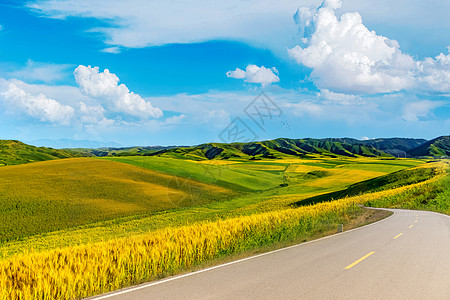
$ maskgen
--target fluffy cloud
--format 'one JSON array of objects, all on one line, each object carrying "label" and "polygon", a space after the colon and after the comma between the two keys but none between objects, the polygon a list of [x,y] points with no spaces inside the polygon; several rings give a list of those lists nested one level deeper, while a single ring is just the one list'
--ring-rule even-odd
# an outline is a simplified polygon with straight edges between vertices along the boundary
[{"label": "fluffy cloud", "polygon": [[146,101],[140,96],[132,92],[123,84],[118,85],[119,79],[115,74],[111,73],[106,69],[102,72],[100,72],[98,67],[85,66],[81,65],[74,70],[75,79],[82,93],[100,100],[104,103],[106,107],[115,112],[122,113],[132,116],[142,118],[150,118],[148,117],[158,118],[163,115],[161,110],[157,107],[153,107],[151,103]]},{"label": "fluffy cloud", "polygon": [[279,77],[277,76],[278,72],[275,67],[270,68],[266,68],[263,66],[259,67],[255,65],[248,65],[245,70],[245,71],[241,69],[237,68],[233,71],[229,71],[226,73],[227,77],[238,79],[242,79],[246,82],[253,83],[259,83],[264,86],[269,85],[275,82],[279,82]]},{"label": "fluffy cloud", "polygon": [[9,107],[13,107],[22,111],[29,115],[42,121],[55,123],[63,125],[69,125],[74,115],[75,109],[69,106],[61,104],[61,103],[42,94],[35,96],[28,93],[14,84],[13,83],[9,83],[6,90],[1,93],[2,99]]},{"label": "fluffy cloud", "polygon": [[443,103],[441,102],[423,100],[425,101],[420,101],[406,104],[403,109],[402,118],[406,121],[412,122],[417,121],[421,118],[427,117],[431,115],[433,110],[438,107],[443,105]]},{"label": "fluffy cloud", "polygon": [[313,69],[312,77],[319,88],[332,90],[343,93],[382,93],[398,91],[412,86],[412,77],[410,72],[414,65],[413,59],[409,56],[402,53],[397,42],[378,35],[363,25],[361,17],[358,13],[345,13],[339,19],[335,14],[335,10],[341,7],[343,1],[337,0],[325,0],[319,8],[311,8],[300,7],[296,14],[295,18],[303,35],[304,47],[297,46],[289,50],[289,54],[299,63]]},{"label": "fluffy cloud", "polygon": [[[145,101],[142,97],[132,92],[123,84],[118,84],[119,78],[107,70],[100,72],[98,68],[79,66],[74,72],[78,87],[42,84],[29,84],[17,79],[0,79],[0,109],[6,112],[15,112],[30,116],[44,122],[48,122],[61,125],[72,125],[78,128],[85,126],[101,126],[106,127],[128,123],[133,124],[143,124],[151,117],[159,118],[163,114],[159,108],[153,107],[149,101]],[[29,78],[30,80],[40,78],[50,80],[50,77],[59,78],[58,75],[50,75],[52,70],[57,71],[64,67],[60,65],[51,65],[36,63],[30,61],[25,69],[9,73],[9,76],[15,75]],[[137,118],[127,119],[126,115]]]},{"label": "fluffy cloud", "polygon": [[295,19],[299,26],[299,30],[303,37],[302,46],[298,45],[288,50],[290,55],[299,63],[312,69],[311,77],[319,88],[342,93],[359,94],[387,93],[420,88],[433,91],[448,92],[449,88],[449,74],[450,68],[449,57],[442,54],[434,59],[428,58],[423,61],[416,61],[410,56],[401,52],[398,43],[369,30],[363,23],[359,13],[344,13],[339,19],[334,11],[342,6],[342,0],[325,0],[320,7],[300,7],[295,15]]},{"label": "fluffy cloud", "polygon": [[442,53],[434,58],[436,59],[428,58],[427,57],[424,61],[420,61],[417,63],[419,75],[418,78],[420,88],[421,87],[425,90],[429,90],[444,93],[450,93],[450,45],[448,49],[449,54],[445,55]]}]

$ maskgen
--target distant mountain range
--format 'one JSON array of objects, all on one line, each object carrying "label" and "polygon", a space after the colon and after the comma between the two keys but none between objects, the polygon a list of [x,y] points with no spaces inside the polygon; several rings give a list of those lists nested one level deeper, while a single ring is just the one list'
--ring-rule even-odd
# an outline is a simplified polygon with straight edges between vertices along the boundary
[{"label": "distant mountain range", "polygon": [[368,157],[401,157],[434,156],[445,156],[450,144],[447,137],[440,137],[432,141],[437,145],[432,146],[433,151],[419,150],[429,142],[424,139],[400,138],[382,138],[367,140],[360,140],[349,138],[336,138],[314,139],[310,138],[298,139],[279,138],[279,139],[258,142],[225,144],[221,143],[208,143],[195,146],[174,146],[164,147],[160,146],[148,147],[113,148],[91,149],[82,149],[85,153],[78,152],[83,155],[104,156],[114,156],[137,155],[151,156],[155,155],[199,160],[200,159],[218,159],[241,158],[247,159],[270,158],[278,158],[291,156],[302,157],[317,155],[332,157],[342,156],[351,157],[363,156]]},{"label": "distant mountain range", "polygon": [[[410,157],[409,152],[427,142],[427,140],[422,139],[400,138],[384,138],[368,140],[360,140],[349,138],[337,138],[315,139],[310,138],[300,139],[296,139],[278,138],[280,139],[258,142],[225,144],[219,143],[209,143],[191,147],[164,149],[146,154],[147,155],[160,155],[194,159],[218,159],[241,158],[255,159],[258,158],[278,158],[287,156],[306,157],[313,155],[319,155],[331,157],[341,156],[352,157],[362,156],[369,157]],[[427,156],[430,154],[420,154],[420,156]]]},{"label": "distant mountain range", "polygon": [[400,138],[383,138],[368,140],[360,140],[349,138],[335,138],[315,139],[311,138],[297,139],[280,138],[273,140],[256,142],[227,144],[221,143],[208,143],[195,146],[160,146],[138,147],[110,147],[94,149],[90,148],[66,149],[55,149],[28,145],[19,141],[9,140],[0,140],[0,165],[12,165],[47,160],[83,156],[126,156],[131,155],[154,156],[161,156],[199,160],[206,159],[223,159],[238,158],[249,159],[299,157],[323,156],[328,157],[356,157],[360,156],[369,157],[439,157],[450,156],[450,136],[442,136],[429,141],[422,139]]},{"label": "distant mountain range", "polygon": [[184,148],[184,146],[146,146],[142,147],[104,147],[95,149],[89,148],[77,148],[67,149],[82,156],[95,156],[99,157],[110,156],[131,156],[140,155],[142,156],[147,155],[151,155],[159,151],[171,149],[176,148]]}]

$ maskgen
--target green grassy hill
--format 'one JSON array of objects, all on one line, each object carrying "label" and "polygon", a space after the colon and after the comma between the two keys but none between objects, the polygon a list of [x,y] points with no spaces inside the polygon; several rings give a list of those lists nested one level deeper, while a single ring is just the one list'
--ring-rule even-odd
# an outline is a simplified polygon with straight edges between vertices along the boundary
[{"label": "green grassy hill", "polygon": [[61,150],[49,148],[32,146],[15,140],[0,140],[0,166],[11,165],[15,165],[33,162],[51,160],[74,157],[78,156],[74,153],[66,150]]},{"label": "green grassy hill", "polygon": [[301,206],[314,204],[327,201],[332,201],[336,199],[340,199],[346,197],[350,197],[363,194],[396,188],[421,182],[429,179],[437,175],[437,169],[433,168],[425,168],[415,168],[397,171],[386,175],[363,181],[350,185],[348,188],[334,192],[323,194],[299,201],[291,205],[296,206]]},{"label": "green grassy hill", "polygon": [[424,139],[404,138],[378,138],[376,139],[372,139],[368,140],[360,141],[359,142],[365,145],[372,146],[377,149],[384,151],[386,150],[391,151],[393,150],[408,151],[417,147],[418,147],[427,142],[428,141]]},{"label": "green grassy hill", "polygon": [[162,146],[138,146],[134,147],[106,147],[94,149],[95,148],[74,148],[66,149],[69,151],[85,157],[95,157],[116,156],[121,156],[150,155],[162,150],[176,148],[176,146],[170,146],[166,147]]},{"label": "green grassy hill", "polygon": [[413,149],[408,152],[410,155],[415,156],[450,156],[450,136],[442,136],[435,139],[429,141],[420,146]]},{"label": "green grassy hill", "polygon": [[391,157],[391,155],[377,149],[372,146],[368,145],[353,143],[353,144],[340,139],[294,139],[280,138],[278,139],[259,142],[226,144],[220,143],[210,143],[192,147],[168,149],[161,150],[147,155],[154,155],[172,157],[185,158],[197,160],[204,159],[228,159],[232,158],[255,159],[267,158],[271,159],[291,157],[309,157],[318,155],[328,157],[336,157],[340,156],[351,157],[365,156],[363,157]]},{"label": "green grassy hill", "polygon": [[385,157],[400,156],[404,157],[405,152],[421,145],[427,141],[423,139],[401,138],[382,138],[367,140],[360,140],[349,138],[334,138],[316,139],[308,138],[300,139],[278,138],[279,139],[256,142],[224,144],[226,143],[208,143],[195,146],[171,146],[165,147],[161,146],[143,147],[110,148],[90,149],[69,149],[72,151],[83,156],[95,156],[99,157],[112,156],[158,156],[196,160],[213,159],[229,159],[235,158],[250,159],[298,157],[318,156],[331,157],[343,156],[348,157]]},{"label": "green grassy hill", "polygon": [[279,165],[272,166],[272,165],[267,166],[263,161],[235,161],[231,160],[225,161],[197,161],[176,159],[165,157],[142,157],[134,156],[132,157],[111,157],[106,159],[133,165],[172,175],[207,183],[242,192],[252,192],[270,189],[280,186],[283,182],[283,178],[282,173],[287,164],[280,161]]}]

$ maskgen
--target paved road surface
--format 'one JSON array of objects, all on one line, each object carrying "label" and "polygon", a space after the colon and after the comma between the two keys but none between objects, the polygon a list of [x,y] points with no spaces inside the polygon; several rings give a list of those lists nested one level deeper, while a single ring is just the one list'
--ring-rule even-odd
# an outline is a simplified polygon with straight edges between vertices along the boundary
[{"label": "paved road surface", "polygon": [[295,246],[216,267],[131,288],[102,296],[96,299],[249,299],[450,299],[450,217],[429,212],[394,210],[395,214],[387,219],[365,227],[308,243]]}]

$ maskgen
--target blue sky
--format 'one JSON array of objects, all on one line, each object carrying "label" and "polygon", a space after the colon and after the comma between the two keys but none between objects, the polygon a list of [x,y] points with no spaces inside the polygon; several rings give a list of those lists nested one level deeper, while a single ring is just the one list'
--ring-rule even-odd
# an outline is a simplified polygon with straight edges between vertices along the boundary
[{"label": "blue sky", "polygon": [[[126,1],[73,0],[6,1],[0,2],[0,139],[17,139],[25,141],[67,139],[115,142],[124,145],[185,145],[224,140],[223,131],[232,127],[236,118],[260,140],[281,137],[352,137],[361,139],[393,136],[431,138],[450,133],[450,56],[447,48],[450,44],[450,22],[447,16],[450,6],[448,1],[367,0],[283,1],[179,1],[175,3],[138,0]],[[250,111],[266,112],[263,127],[252,119]],[[269,106],[276,109],[282,113],[266,114]],[[262,92],[269,98],[265,103],[257,97]]]}]

